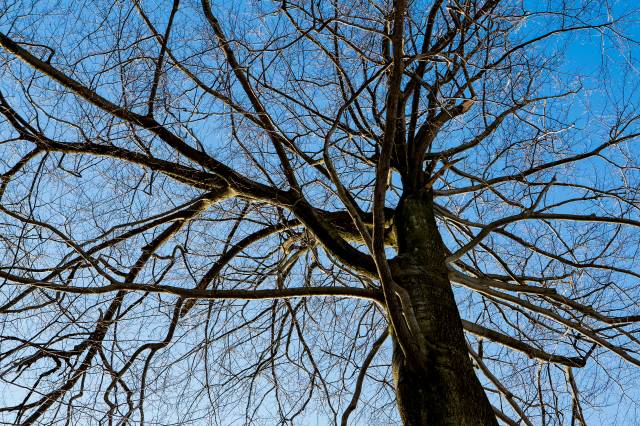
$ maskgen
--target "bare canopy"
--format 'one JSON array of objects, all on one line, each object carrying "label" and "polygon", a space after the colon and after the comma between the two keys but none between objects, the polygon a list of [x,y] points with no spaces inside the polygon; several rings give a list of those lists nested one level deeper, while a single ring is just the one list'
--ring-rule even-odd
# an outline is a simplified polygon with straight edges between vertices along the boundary
[{"label": "bare canopy", "polygon": [[[319,418],[328,424],[477,425],[616,423],[617,415],[637,409],[640,305],[640,234],[638,72],[634,65],[640,13],[628,6],[579,0],[539,2],[487,0],[167,1],[18,1],[0,7],[0,421],[18,424],[315,424]],[[600,410],[614,399],[621,409]]]}]

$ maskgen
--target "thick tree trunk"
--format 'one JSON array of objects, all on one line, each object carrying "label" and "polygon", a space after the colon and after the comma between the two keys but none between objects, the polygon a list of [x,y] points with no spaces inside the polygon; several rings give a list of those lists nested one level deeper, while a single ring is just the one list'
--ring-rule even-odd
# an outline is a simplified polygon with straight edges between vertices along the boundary
[{"label": "thick tree trunk", "polygon": [[445,263],[444,247],[434,219],[432,197],[428,191],[422,191],[417,194],[403,197],[395,215],[399,252],[398,256],[390,262],[394,280],[409,292],[417,320],[429,346],[428,353],[428,365],[425,369],[409,364],[399,347],[394,345],[393,368],[399,412],[404,425],[418,426],[427,425],[497,425],[496,417],[475,373],[468,355],[461,321],[450,284]]}]

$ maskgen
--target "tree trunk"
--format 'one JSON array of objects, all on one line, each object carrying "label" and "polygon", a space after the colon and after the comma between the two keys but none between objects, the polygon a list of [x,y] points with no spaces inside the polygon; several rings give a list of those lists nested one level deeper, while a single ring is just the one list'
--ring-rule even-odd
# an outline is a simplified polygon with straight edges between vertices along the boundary
[{"label": "tree trunk", "polygon": [[398,407],[403,424],[412,426],[433,425],[497,425],[496,417],[485,393],[474,371],[468,354],[461,321],[453,295],[446,268],[444,247],[435,222],[431,192],[421,191],[416,194],[404,196],[399,205],[395,216],[399,253],[390,263],[394,281],[408,291],[418,323],[429,346],[427,368],[423,369],[407,362],[399,346],[394,344],[393,368]]}]

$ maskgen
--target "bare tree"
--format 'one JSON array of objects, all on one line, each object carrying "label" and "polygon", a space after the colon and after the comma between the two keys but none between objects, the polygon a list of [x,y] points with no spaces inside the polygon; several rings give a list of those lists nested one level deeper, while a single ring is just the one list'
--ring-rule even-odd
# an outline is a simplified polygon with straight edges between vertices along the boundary
[{"label": "bare tree", "polygon": [[[18,424],[315,424],[314,417],[337,423],[429,425],[584,424],[590,419],[631,420],[636,406],[637,369],[640,364],[639,205],[637,71],[633,63],[638,14],[628,6],[584,1],[415,0],[237,1],[18,1],[3,2],[0,12],[0,174],[0,380],[0,420]],[[599,51],[572,63],[579,48]],[[601,411],[615,397],[623,410]]]}]

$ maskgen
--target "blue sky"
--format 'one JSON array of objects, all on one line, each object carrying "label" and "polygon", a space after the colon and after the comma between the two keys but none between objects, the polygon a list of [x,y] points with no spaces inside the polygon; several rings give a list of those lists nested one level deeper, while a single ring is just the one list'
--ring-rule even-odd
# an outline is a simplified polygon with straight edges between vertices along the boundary
[{"label": "blue sky", "polygon": [[[538,45],[540,55],[563,52],[557,83],[548,87],[549,91],[582,85],[583,89],[574,99],[565,117],[576,124],[571,133],[579,150],[599,144],[607,134],[612,115],[623,106],[631,110],[637,107],[638,71],[635,67],[640,50],[634,41],[605,36],[593,31],[581,31],[568,35],[560,36]],[[46,210],[47,219],[61,224],[77,203],[86,208],[87,200],[98,202],[105,207],[97,213],[108,225],[126,217],[122,212],[130,201],[139,213],[157,212],[169,207],[175,198],[184,199],[195,193],[180,193],[180,188],[175,188],[152,199],[143,195],[128,197],[131,188],[121,183],[141,176],[126,168],[117,169],[117,180],[111,181],[112,165],[99,163],[94,170],[85,174],[84,187],[62,184],[60,175],[54,175],[43,183],[42,200],[56,204],[58,210]],[[71,50],[78,44],[84,49],[100,50],[109,47],[110,39],[104,35],[115,29],[118,19],[106,22],[103,37],[85,37],[82,26],[99,23],[98,15],[86,12],[78,22],[66,18],[64,7],[80,7],[82,2],[64,1],[54,5],[40,1],[40,7],[50,13],[48,18],[42,18],[36,14],[23,20],[21,31],[27,34],[54,35],[53,40],[62,47]],[[593,423],[636,424],[636,405],[631,401],[639,398],[637,376],[621,369],[630,383],[625,397],[612,383],[608,391],[595,397],[604,407],[600,410],[590,410],[587,414]],[[207,149],[220,159],[233,163],[243,163],[237,147],[230,148],[226,140],[228,123],[209,119],[192,125],[193,129],[203,137]],[[82,117],[85,112],[92,114],[92,107],[80,110],[73,95],[55,96],[55,87],[39,77],[32,81],[36,86],[41,84],[45,95],[37,100],[64,117]],[[591,182],[611,172],[606,162],[594,159],[571,170],[575,181]],[[146,332],[154,338],[162,335],[163,316],[140,323],[125,335],[130,338]],[[588,390],[590,382],[606,383],[596,365],[591,365],[575,373],[577,378]],[[626,18],[619,28],[626,36],[640,40],[639,16],[636,12]],[[27,104],[20,86],[8,77],[0,86],[9,93],[11,101],[20,106]],[[204,108],[212,106],[192,92],[181,99],[185,117],[191,113],[188,108]],[[83,66],[92,73],[99,72],[113,59],[110,55],[96,55],[96,58],[83,61]],[[311,411],[301,423],[323,425],[332,423],[323,417],[329,410],[319,402],[318,411]],[[207,35],[195,26],[185,26],[181,41],[187,48],[189,37],[202,41]],[[58,137],[75,137],[75,130],[53,122],[43,125]],[[119,97],[120,93],[107,83],[118,79],[107,72],[99,86],[105,96]],[[154,402],[158,410],[155,414],[164,421],[174,415],[170,405],[158,397]],[[623,15],[635,7],[630,1],[613,2],[612,16]],[[218,244],[218,235],[208,235],[205,225],[195,231],[201,233],[201,245]],[[344,310],[338,310],[335,317],[343,320],[354,306],[345,302]],[[95,230],[81,227],[75,231],[78,239],[86,238]],[[191,341],[186,339],[172,348],[178,353],[186,351]],[[558,190],[549,195],[548,202],[565,197],[569,193]],[[364,399],[371,398],[378,388],[367,382]],[[602,357],[614,372],[618,367],[618,360],[612,357]],[[91,209],[77,209],[74,213],[80,218],[90,218]],[[171,298],[159,297],[153,301],[166,310]],[[103,118],[96,118],[93,130],[97,134],[106,122]],[[329,335],[339,328],[330,321],[322,325]],[[202,61],[206,65],[213,65],[218,59],[213,52]],[[630,144],[628,150],[631,156],[640,155],[637,144]],[[217,225],[220,236],[233,225],[226,223]],[[274,403],[268,399],[262,413],[268,415]],[[522,29],[525,33],[542,22],[530,22]],[[629,169],[627,177],[632,182],[638,178],[636,171]],[[60,247],[48,247],[44,252],[53,257]],[[154,42],[141,43],[141,49],[155,49]],[[238,10],[236,17],[243,17],[242,3],[233,3]],[[3,151],[5,159],[16,153],[10,147]],[[322,105],[329,103],[325,93],[317,101]],[[182,18],[201,17],[188,10]],[[244,25],[252,30],[261,27],[250,22]],[[259,254],[268,249],[265,244],[253,252]],[[5,22],[0,18],[1,31],[8,31]],[[363,172],[356,180],[367,181],[367,174]],[[221,210],[239,208],[228,203]],[[48,120],[40,113],[35,113],[45,124]],[[397,199],[390,195],[388,204],[393,205]],[[466,293],[457,290],[457,295],[462,299]],[[526,361],[528,367],[535,366],[535,361]],[[537,3],[532,1],[525,4],[534,8]],[[475,313],[471,310],[464,313],[470,317]],[[388,341],[385,348],[388,360],[389,346]],[[379,368],[376,374],[382,375],[384,368]],[[611,153],[623,161],[620,153]],[[224,425],[229,419],[219,419]],[[94,310],[87,318],[97,315]],[[260,219],[258,213],[251,218]],[[636,285],[630,281],[623,285]],[[143,310],[135,312],[142,316]]]}]

